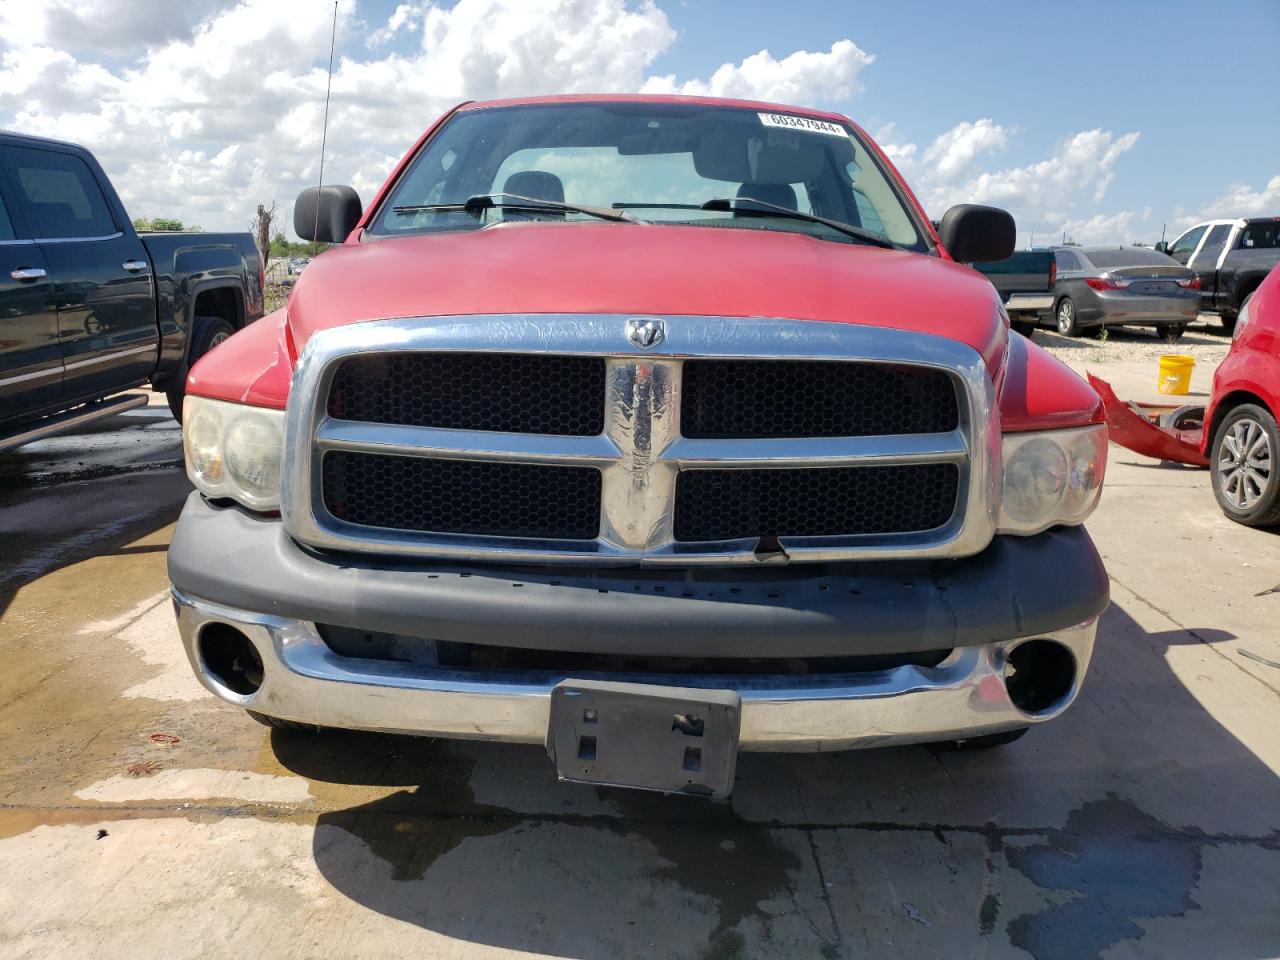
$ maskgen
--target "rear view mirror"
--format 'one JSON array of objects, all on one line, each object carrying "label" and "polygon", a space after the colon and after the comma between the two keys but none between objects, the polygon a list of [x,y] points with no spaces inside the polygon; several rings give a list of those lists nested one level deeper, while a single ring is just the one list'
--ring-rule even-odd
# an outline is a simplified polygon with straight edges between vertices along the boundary
[{"label": "rear view mirror", "polygon": [[944,247],[955,260],[964,263],[1001,261],[1009,258],[1015,249],[1016,229],[1012,216],[1004,210],[982,205],[964,204],[951,207],[942,218],[938,231]]},{"label": "rear view mirror", "polygon": [[358,195],[352,187],[343,185],[327,185],[322,187],[308,188],[300,193],[295,202],[293,216],[295,233],[303,240],[333,243],[342,243],[358,223],[362,215],[362,204]]},{"label": "rear view mirror", "polygon": [[1158,242],[1157,242],[1154,249],[1158,252],[1165,253],[1167,256],[1169,249],[1169,243],[1163,240]]}]

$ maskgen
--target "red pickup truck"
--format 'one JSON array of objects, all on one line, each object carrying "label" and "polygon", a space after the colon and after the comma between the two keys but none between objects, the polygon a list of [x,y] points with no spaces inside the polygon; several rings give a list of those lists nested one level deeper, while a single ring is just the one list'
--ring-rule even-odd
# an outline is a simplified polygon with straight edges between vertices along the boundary
[{"label": "red pickup truck", "polygon": [[168,561],[181,633],[194,671],[209,690],[268,723],[545,743],[561,779],[711,795],[730,792],[738,750],[829,750],[923,741],[993,746],[1063,712],[1078,695],[1108,595],[1107,575],[1082,524],[1097,503],[1106,464],[1106,425],[1097,393],[1043,350],[1015,335],[992,284],[964,263],[1000,260],[1013,250],[1013,219],[992,207],[953,207],[935,230],[884,154],[857,126],[838,114],[752,102],[683,97],[575,96],[464,104],[440,119],[408,153],[366,210],[350,187],[307,190],[294,208],[298,234],[341,244],[313,261],[283,308],[229,340],[191,370],[183,425],[191,494],[174,535]]}]

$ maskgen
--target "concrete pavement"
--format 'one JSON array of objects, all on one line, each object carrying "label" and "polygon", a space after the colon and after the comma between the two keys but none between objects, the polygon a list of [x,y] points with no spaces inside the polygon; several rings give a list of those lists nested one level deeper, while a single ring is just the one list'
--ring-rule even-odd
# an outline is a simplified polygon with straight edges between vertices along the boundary
[{"label": "concrete pavement", "polygon": [[[1280,954],[1280,534],[1243,529],[1221,517],[1206,472],[1164,467],[1113,447],[1104,501],[1089,525],[1114,581],[1084,696],[1064,717],[993,753],[958,754],[910,748],[827,755],[743,755],[731,805],[557,784],[541,748],[359,735],[269,731],[207,695],[188,674],[165,593],[164,549],[186,485],[167,409],[151,406],[92,433],[0,457],[0,951],[4,957],[503,957],[515,952],[558,957],[1208,957],[1247,960]],[[1125,384],[1155,383],[1155,342],[1107,359],[1109,344],[1055,347],[1069,361]],[[1205,354],[1226,342],[1206,335]],[[1205,362],[1193,386],[1207,389]]]}]

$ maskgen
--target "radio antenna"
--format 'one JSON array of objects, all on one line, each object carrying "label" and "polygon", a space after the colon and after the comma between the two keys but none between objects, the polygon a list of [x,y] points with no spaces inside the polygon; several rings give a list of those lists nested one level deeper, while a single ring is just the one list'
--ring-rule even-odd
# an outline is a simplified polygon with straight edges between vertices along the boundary
[{"label": "radio antenna", "polygon": [[[334,0],[333,25],[331,35],[331,44],[322,131],[322,140],[320,156],[318,191],[322,190],[323,184],[324,165],[327,136],[327,129],[333,68],[334,54],[336,42],[336,26],[338,10],[338,0]],[[313,237],[318,234],[318,224],[320,208],[319,196],[317,196]]]}]

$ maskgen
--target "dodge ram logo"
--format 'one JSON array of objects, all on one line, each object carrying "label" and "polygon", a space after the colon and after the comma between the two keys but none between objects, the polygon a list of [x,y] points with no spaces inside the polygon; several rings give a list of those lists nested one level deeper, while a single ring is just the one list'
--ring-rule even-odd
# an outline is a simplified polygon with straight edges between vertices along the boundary
[{"label": "dodge ram logo", "polygon": [[627,320],[626,330],[629,340],[637,346],[643,348],[648,348],[656,345],[663,341],[665,334],[664,322],[658,319],[632,318]]}]

